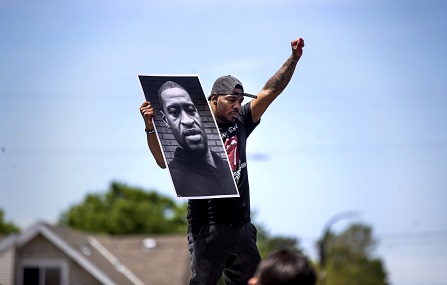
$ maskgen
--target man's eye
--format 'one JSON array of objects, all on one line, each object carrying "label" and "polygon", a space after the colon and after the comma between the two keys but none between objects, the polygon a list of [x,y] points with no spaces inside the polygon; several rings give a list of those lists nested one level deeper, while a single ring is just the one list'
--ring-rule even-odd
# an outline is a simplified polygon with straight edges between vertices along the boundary
[{"label": "man's eye", "polygon": [[197,111],[195,107],[191,106],[187,108],[187,112],[190,114],[195,114]]},{"label": "man's eye", "polygon": [[178,109],[174,108],[170,108],[169,110],[168,108],[168,113],[173,116],[178,116],[179,114],[179,113]]}]

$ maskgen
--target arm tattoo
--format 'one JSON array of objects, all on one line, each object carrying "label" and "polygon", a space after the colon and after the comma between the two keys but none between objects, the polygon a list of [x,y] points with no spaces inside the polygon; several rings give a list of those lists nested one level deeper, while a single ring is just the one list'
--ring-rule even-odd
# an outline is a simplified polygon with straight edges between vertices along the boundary
[{"label": "arm tattoo", "polygon": [[280,94],[286,87],[290,81],[296,67],[298,60],[290,56],[283,65],[266,83],[263,89],[270,90],[270,92],[276,96]]}]

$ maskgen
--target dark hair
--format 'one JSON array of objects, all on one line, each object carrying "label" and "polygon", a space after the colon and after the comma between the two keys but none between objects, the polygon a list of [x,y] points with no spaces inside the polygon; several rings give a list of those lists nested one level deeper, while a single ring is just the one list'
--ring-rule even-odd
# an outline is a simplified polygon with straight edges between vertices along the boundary
[{"label": "dark hair", "polygon": [[[162,84],[158,91],[158,94],[157,94],[160,101],[160,102],[164,102],[163,101],[161,97],[162,92],[163,92],[166,90],[174,88],[179,88],[186,91],[189,94],[184,87],[183,87],[177,83],[173,81],[166,81],[166,82]],[[164,105],[164,103],[161,104]]]},{"label": "dark hair", "polygon": [[256,275],[258,279],[259,285],[316,285],[316,272],[308,259],[303,255],[295,250],[287,249],[281,249],[273,252],[264,259],[259,266]]}]

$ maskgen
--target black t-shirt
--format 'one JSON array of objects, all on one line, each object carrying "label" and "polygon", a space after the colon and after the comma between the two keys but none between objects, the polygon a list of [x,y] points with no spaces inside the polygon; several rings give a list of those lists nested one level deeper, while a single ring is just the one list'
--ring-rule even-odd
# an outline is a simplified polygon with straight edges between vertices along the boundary
[{"label": "black t-shirt", "polygon": [[223,198],[196,200],[188,200],[188,212],[189,230],[195,226],[200,226],[207,223],[235,224],[244,224],[251,221],[250,216],[250,198],[246,156],[246,143],[247,139],[251,133],[260,122],[253,123],[250,106],[249,102],[242,106],[239,116],[233,124],[219,125],[219,130],[233,171],[233,175],[237,184],[240,197],[232,198]]}]

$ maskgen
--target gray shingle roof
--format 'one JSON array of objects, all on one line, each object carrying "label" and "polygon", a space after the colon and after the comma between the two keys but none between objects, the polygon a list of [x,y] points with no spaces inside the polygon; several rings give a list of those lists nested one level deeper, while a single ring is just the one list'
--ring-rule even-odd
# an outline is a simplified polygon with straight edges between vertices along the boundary
[{"label": "gray shingle roof", "polygon": [[[120,285],[134,285],[153,284],[158,285],[187,284],[190,276],[188,247],[186,235],[145,235],[115,236],[87,233],[43,223],[39,223],[29,230],[10,238],[15,239],[16,245],[25,244],[35,235],[40,234],[49,237],[51,242],[58,244],[60,248],[77,261],[86,271],[96,273],[97,276],[105,276],[104,280],[111,280]],[[8,245],[3,237],[2,242],[4,247]],[[150,247],[144,247],[145,240]]]}]

